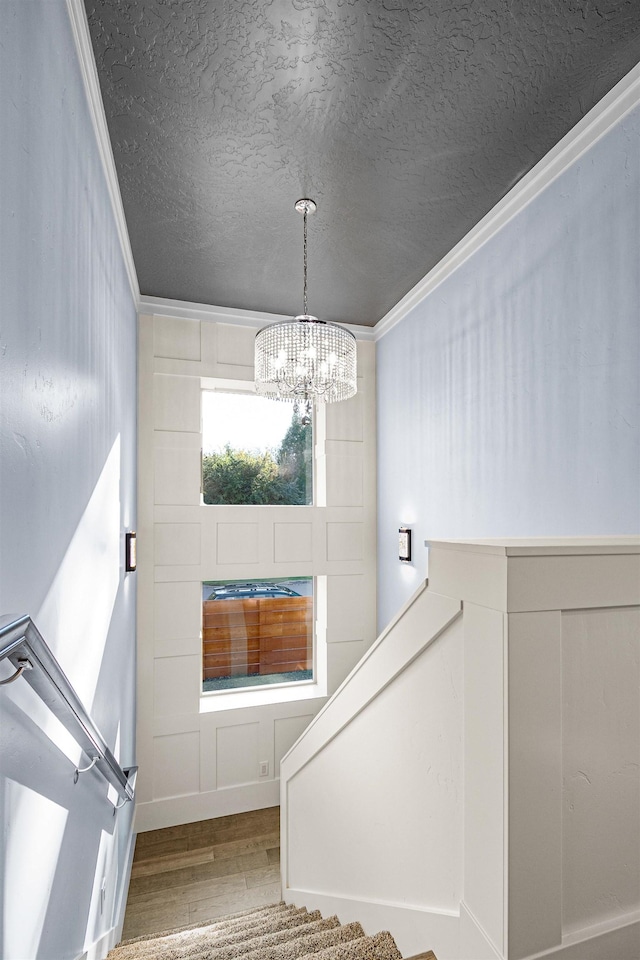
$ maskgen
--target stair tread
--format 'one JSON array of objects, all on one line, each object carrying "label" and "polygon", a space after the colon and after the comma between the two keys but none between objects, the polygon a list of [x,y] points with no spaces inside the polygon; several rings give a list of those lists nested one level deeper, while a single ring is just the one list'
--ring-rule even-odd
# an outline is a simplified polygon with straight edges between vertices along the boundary
[{"label": "stair tread", "polygon": [[317,952],[304,955],[299,960],[338,960],[402,960],[401,955],[388,931],[383,931],[372,936],[367,936]]},{"label": "stair tread", "polygon": [[[276,932],[253,936],[230,943],[212,942],[203,937],[201,943],[194,941],[187,954],[189,960],[235,960],[235,958],[270,957],[285,957],[284,951],[291,944],[295,944],[301,941],[308,942],[313,938],[320,938],[324,934],[328,937],[339,924],[338,918],[334,917],[326,920],[319,919],[311,924],[287,928]],[[296,954],[295,948],[291,952],[292,957],[306,951],[298,949]],[[315,932],[308,932],[308,926],[314,926]],[[170,954],[177,959],[183,954],[177,953]],[[326,924],[323,929],[319,924]]]},{"label": "stair tread", "polygon": [[[305,908],[297,908],[282,902],[259,908],[251,908],[241,912],[227,915],[208,922],[200,922],[182,926],[151,935],[141,936],[124,941],[108,955],[111,960],[124,960],[129,956],[137,958],[144,955],[141,951],[146,943],[151,948],[155,943],[182,935],[186,938],[192,933],[194,937],[204,934],[210,936],[241,929],[263,923],[268,924],[285,923],[289,918],[293,924],[297,920],[304,923],[305,918],[311,916]],[[312,918],[319,918],[320,914],[316,911]],[[131,952],[125,952],[129,947],[134,948]]]},{"label": "stair tread", "polygon": [[251,907],[241,911],[221,916],[211,920],[198,922],[151,934],[147,934],[125,940],[122,944],[127,944],[162,938],[176,933],[199,928],[213,929],[231,924],[244,919],[248,919],[258,914],[274,914],[279,912],[286,913],[302,912],[307,913],[306,908],[297,908],[282,901],[281,902],[260,907]]},{"label": "stair tread", "polygon": [[[243,941],[237,940],[233,943],[216,945],[212,950],[211,956],[217,958],[242,956],[258,948],[276,948],[293,940],[305,939],[311,936],[332,930],[340,924],[336,916],[325,919],[320,918],[307,923],[303,923],[276,931],[259,934]],[[307,916],[313,917],[313,913]]]},{"label": "stair tread", "polygon": [[[341,924],[336,916],[323,919],[319,911],[310,911],[280,902],[263,907],[250,909],[221,917],[207,923],[193,924],[151,936],[137,938],[124,942],[109,953],[108,960],[403,960],[390,932],[385,930],[368,937],[359,923]],[[411,960],[436,960],[435,954],[430,951],[412,956]]]},{"label": "stair tread", "polygon": [[317,956],[321,951],[333,947],[343,949],[348,942],[363,936],[363,931],[359,922],[345,925],[338,925],[330,930],[288,941],[277,947],[268,947],[264,948],[260,946],[243,956],[243,960],[293,960],[310,955]]}]

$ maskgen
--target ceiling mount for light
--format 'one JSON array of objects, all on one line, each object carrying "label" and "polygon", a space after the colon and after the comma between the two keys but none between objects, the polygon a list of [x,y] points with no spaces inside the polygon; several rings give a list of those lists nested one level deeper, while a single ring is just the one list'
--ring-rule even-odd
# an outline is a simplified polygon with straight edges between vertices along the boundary
[{"label": "ceiling mount for light", "polygon": [[316,212],[317,206],[313,200],[304,197],[295,203],[295,210],[304,216],[303,268],[304,272],[303,297],[303,313],[292,320],[269,325],[258,332],[255,343],[255,379],[257,392],[262,395],[305,402],[307,420],[310,415],[313,402],[330,403],[348,399],[357,392],[356,341],[354,336],[344,328],[309,315],[307,301],[307,216]]},{"label": "ceiling mount for light", "polygon": [[317,206],[315,202],[308,198],[302,198],[294,203],[294,208],[298,213],[307,214],[314,214],[317,210]]}]

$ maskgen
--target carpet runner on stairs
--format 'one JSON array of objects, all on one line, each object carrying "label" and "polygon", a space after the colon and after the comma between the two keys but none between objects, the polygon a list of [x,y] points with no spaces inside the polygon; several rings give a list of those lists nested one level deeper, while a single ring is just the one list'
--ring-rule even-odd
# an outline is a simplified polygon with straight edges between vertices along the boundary
[{"label": "carpet runner on stairs", "polygon": [[366,936],[359,922],[341,925],[337,917],[322,918],[319,911],[309,912],[305,909],[279,903],[273,905],[223,917],[208,924],[186,927],[149,937],[143,937],[124,942],[109,953],[107,960],[235,960],[301,960],[312,957],[316,960],[403,960],[389,932]]}]

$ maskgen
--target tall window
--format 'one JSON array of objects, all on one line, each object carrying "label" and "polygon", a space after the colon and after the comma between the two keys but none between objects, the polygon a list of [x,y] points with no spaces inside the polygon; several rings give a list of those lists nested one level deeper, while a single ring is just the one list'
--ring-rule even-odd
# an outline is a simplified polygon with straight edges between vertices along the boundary
[{"label": "tall window", "polygon": [[285,579],[266,579],[247,581],[209,581],[203,583],[203,692],[210,693],[225,690],[272,684],[294,683],[313,680],[313,579],[300,577]]},{"label": "tall window", "polygon": [[204,504],[243,504],[304,505],[312,503],[312,426],[303,424],[301,416],[291,403],[272,400],[249,393],[230,393],[204,390],[202,407],[203,443],[202,483]]}]

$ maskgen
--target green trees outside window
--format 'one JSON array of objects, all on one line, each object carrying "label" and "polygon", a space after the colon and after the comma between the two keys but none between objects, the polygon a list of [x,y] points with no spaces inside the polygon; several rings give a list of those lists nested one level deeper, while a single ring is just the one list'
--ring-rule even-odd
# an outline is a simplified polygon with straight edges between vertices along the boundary
[{"label": "green trees outside window", "polygon": [[253,450],[237,449],[227,442],[223,449],[203,456],[203,498],[205,504],[243,504],[304,505],[312,502],[312,428],[302,424],[300,415],[294,408],[290,424],[278,448],[259,451]]}]

